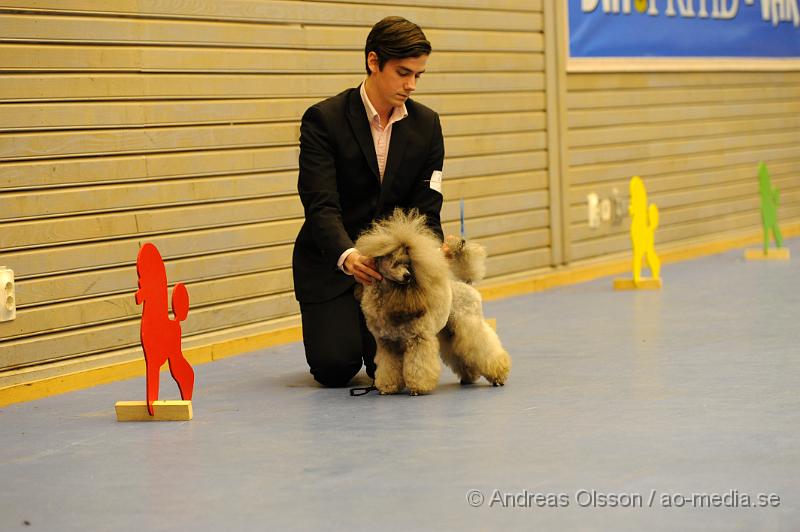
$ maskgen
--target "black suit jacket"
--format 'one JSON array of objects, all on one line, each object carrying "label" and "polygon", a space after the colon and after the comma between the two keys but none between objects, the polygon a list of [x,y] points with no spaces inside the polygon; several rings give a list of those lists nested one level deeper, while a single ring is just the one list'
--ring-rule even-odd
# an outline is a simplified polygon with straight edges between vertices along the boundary
[{"label": "black suit jacket", "polygon": [[303,115],[300,131],[300,151],[298,189],[305,212],[305,221],[296,239],[293,255],[293,271],[295,295],[300,302],[322,302],[342,294],[354,284],[354,278],[341,272],[337,266],[339,257],[375,219],[390,214],[395,207],[416,208],[428,218],[428,226],[442,238],[440,215],[443,197],[440,193],[430,188],[430,181],[433,171],[442,170],[444,150],[440,121],[436,112],[410,99],[406,101],[407,117],[393,124],[389,149],[382,185],[369,122],[357,87],[311,106]]}]

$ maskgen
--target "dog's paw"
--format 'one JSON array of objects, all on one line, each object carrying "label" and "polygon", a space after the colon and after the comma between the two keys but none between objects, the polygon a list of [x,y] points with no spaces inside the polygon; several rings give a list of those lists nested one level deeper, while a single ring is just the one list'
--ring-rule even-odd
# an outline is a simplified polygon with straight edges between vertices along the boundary
[{"label": "dog's paw", "polygon": [[399,393],[403,390],[403,385],[384,385],[386,384],[380,386],[376,385],[376,389],[378,390],[380,395],[391,395]]},{"label": "dog's paw", "polygon": [[471,370],[467,368],[461,368],[457,373],[458,377],[459,375],[461,385],[470,385],[475,383],[480,377],[480,373]]}]

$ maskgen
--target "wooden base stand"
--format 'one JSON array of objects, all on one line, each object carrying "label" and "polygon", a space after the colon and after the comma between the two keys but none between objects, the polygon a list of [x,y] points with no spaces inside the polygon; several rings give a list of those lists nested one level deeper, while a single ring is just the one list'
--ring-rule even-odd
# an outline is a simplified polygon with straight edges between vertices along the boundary
[{"label": "wooden base stand", "polygon": [[175,400],[170,401],[153,401],[154,416],[150,416],[147,409],[147,405],[146,401],[120,401],[115,404],[115,408],[117,416],[117,421],[187,421],[192,419],[193,414],[191,401]]},{"label": "wooden base stand", "polygon": [[614,279],[613,286],[615,290],[660,290],[662,287],[662,279],[644,278],[643,276],[637,284],[632,278],[620,278]]},{"label": "wooden base stand", "polygon": [[790,260],[790,249],[783,247],[781,248],[768,248],[767,253],[765,253],[763,248],[754,248],[746,249],[744,255],[746,260]]}]

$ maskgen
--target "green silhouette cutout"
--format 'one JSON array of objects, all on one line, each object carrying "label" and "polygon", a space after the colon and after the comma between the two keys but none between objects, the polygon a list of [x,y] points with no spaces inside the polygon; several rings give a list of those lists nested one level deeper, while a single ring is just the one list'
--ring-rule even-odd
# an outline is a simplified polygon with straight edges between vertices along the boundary
[{"label": "green silhouette cutout", "polygon": [[759,166],[759,187],[761,199],[761,213],[764,232],[764,253],[767,255],[770,241],[769,236],[770,229],[772,231],[777,248],[782,248],[782,236],[777,221],[777,209],[779,205],[779,193],[778,189],[772,186],[766,164],[761,162]]}]

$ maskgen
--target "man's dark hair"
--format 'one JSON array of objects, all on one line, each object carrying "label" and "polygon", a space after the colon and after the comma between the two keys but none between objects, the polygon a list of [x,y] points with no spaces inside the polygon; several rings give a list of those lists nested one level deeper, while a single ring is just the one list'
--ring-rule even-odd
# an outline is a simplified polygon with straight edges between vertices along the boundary
[{"label": "man's dark hair", "polygon": [[379,70],[383,70],[385,63],[390,59],[402,59],[410,57],[417,57],[430,54],[432,49],[430,43],[419,26],[401,17],[391,16],[383,19],[373,26],[367,38],[365,48],[365,65],[368,76],[370,72],[368,58],[369,52],[376,52],[378,59]]}]

